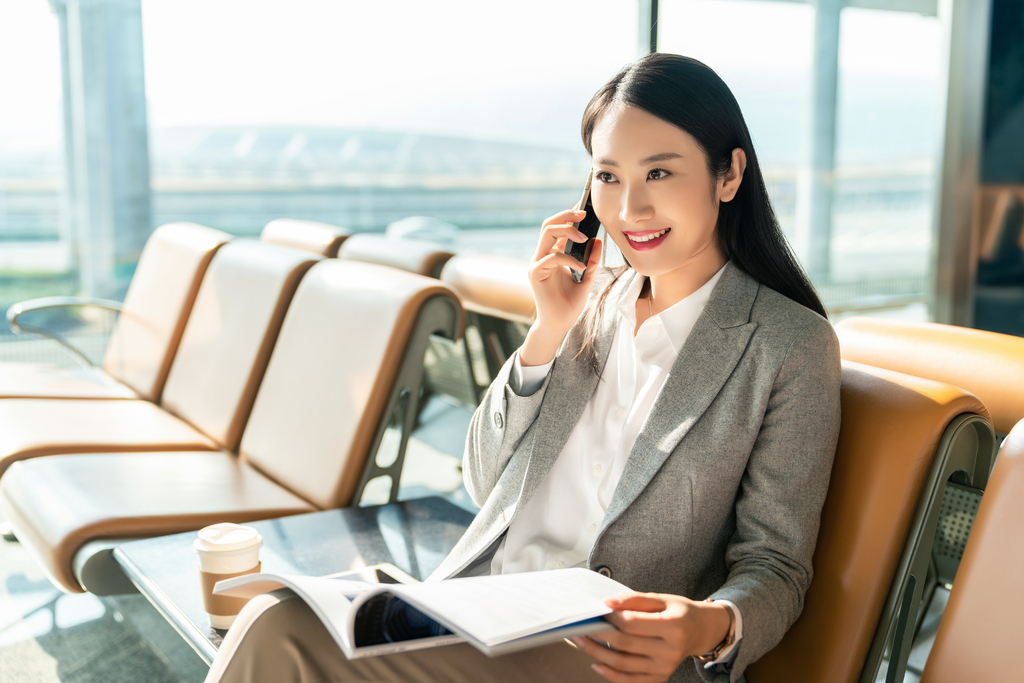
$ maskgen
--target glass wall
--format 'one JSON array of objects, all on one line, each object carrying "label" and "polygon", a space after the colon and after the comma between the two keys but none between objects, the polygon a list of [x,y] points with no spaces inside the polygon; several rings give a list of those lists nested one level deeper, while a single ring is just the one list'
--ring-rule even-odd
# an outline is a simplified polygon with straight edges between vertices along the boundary
[{"label": "glass wall", "polygon": [[485,249],[523,256],[531,254],[537,228],[544,217],[575,204],[590,164],[578,137],[581,114],[590,96],[616,70],[635,57],[637,3],[608,0],[588,2],[533,0],[512,4],[454,0],[432,3],[404,0],[381,3],[345,3],[305,0],[290,3],[187,0],[173,3],[143,0],[143,24],[150,124],[154,223],[188,219],[239,234],[256,234],[267,221],[282,216],[318,220],[362,231],[381,231],[394,221],[424,215],[459,227],[456,248]]},{"label": "glass wall", "polygon": [[[63,197],[64,182],[63,167],[64,161],[59,26],[46,0],[25,0],[0,3],[0,169],[0,310],[18,301],[43,294],[75,294],[78,284],[66,231]],[[5,323],[0,326],[0,360],[38,360],[51,357],[49,342],[18,344]]]},{"label": "glass wall", "polygon": [[902,315],[925,317],[935,171],[940,133],[940,26],[937,18],[904,12],[843,8],[839,14],[837,92],[831,113],[818,95],[818,109],[811,105],[816,24],[813,5],[753,0],[662,0],[658,49],[694,56],[715,69],[731,87],[744,111],[781,224],[807,266],[808,249],[801,238],[801,194],[810,192],[806,181],[812,156],[814,117],[834,116],[833,166],[824,181],[831,196],[825,215],[829,252],[823,268],[810,268],[826,304],[836,316],[856,309],[880,312],[891,309]]},{"label": "glass wall", "polygon": [[[436,2],[340,3],[328,0],[205,2],[201,0],[90,3],[93,19],[42,0],[0,4],[0,91],[11,105],[0,110],[0,306],[36,296],[78,294],[121,297],[146,234],[159,224],[190,220],[241,235],[256,235],[269,220],[284,217],[318,220],[362,231],[381,231],[401,219],[449,238],[451,248],[529,256],[542,219],[575,203],[590,163],[579,140],[579,119],[590,96],[611,74],[636,56],[637,3],[608,0],[589,2],[528,0],[514,6],[458,0]],[[52,343],[13,336],[4,328],[2,359],[75,363]],[[82,308],[65,320],[45,323],[82,336]],[[130,219],[107,229],[97,204],[109,213],[129,206]],[[65,186],[82,177],[102,180],[71,197]],[[61,97],[62,67],[74,82],[65,115]],[[117,132],[142,123],[143,129],[115,141]],[[73,33],[62,58],[61,29]],[[103,249],[113,254],[105,262],[94,257]]]}]

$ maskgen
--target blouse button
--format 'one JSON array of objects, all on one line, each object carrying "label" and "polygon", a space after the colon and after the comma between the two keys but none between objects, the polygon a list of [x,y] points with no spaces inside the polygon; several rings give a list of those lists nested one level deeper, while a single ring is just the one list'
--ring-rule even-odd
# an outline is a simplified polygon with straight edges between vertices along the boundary
[{"label": "blouse button", "polygon": [[621,407],[620,407],[616,409],[614,414],[616,418],[621,418],[624,414],[625,410]]},{"label": "blouse button", "polygon": [[587,528],[588,532],[592,534],[596,532],[597,528],[598,527],[594,524],[590,524]]},{"label": "blouse button", "polygon": [[493,417],[495,425],[499,429],[501,429],[503,425],[503,420],[500,412],[495,412]]},{"label": "blouse button", "polygon": [[554,563],[553,568],[556,569],[561,569],[564,565],[563,561],[558,561]]},{"label": "blouse button", "polygon": [[599,464],[595,464],[593,467],[593,472],[598,475],[601,474],[602,470],[602,466]]}]

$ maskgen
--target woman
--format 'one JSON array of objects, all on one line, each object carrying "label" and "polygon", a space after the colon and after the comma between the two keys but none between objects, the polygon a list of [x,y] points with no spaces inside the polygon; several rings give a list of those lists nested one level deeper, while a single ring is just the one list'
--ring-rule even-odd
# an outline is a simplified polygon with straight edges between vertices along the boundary
[{"label": "woman", "polygon": [[[583,140],[593,159],[593,209],[630,266],[598,275],[601,245],[596,243],[582,283],[576,285],[568,269],[584,267],[563,252],[566,239],[583,239],[572,224],[582,213],[567,211],[546,220],[529,274],[538,314],[523,346],[500,371],[472,420],[464,463],[467,488],[482,510],[433,578],[581,565],[611,576],[636,591],[609,602],[616,630],[490,661],[464,645],[349,663],[325,640],[300,602],[265,598],[248,605],[207,680],[256,680],[276,658],[265,645],[286,642],[285,680],[572,680],[651,681],[742,680],[743,669],[775,645],[799,614],[811,574],[811,559],[839,429],[839,358],[837,342],[819,300],[789,252],[772,211],[748,133],[736,101],[719,77],[698,61],[657,53],[626,67],[594,96],[583,117]],[[309,629],[303,637],[284,638],[291,629]],[[264,634],[241,639],[245,630]]]}]

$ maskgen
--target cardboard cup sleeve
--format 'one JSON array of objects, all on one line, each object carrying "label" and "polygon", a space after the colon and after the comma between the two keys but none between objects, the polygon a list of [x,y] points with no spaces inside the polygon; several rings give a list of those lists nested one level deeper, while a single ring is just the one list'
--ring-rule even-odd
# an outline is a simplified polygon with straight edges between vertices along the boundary
[{"label": "cardboard cup sleeve", "polygon": [[221,574],[206,572],[199,568],[204,608],[208,614],[220,616],[232,616],[237,615],[250,598],[232,597],[213,594],[214,587],[217,582],[238,576],[261,572],[261,565],[259,561],[254,567],[241,572]]}]

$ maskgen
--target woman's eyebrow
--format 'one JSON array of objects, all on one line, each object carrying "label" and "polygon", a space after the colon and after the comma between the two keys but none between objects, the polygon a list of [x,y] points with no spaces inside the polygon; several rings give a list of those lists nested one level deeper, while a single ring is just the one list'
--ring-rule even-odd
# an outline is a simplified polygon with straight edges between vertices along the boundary
[{"label": "woman's eyebrow", "polygon": [[[640,161],[638,165],[645,165],[662,161],[679,158],[683,158],[683,155],[673,152],[664,152],[650,156]],[[597,161],[598,164],[615,167],[619,167],[619,164],[613,160],[606,158],[602,158]]]},{"label": "woman's eyebrow", "polygon": [[651,163],[673,159],[682,158],[682,155],[674,152],[664,152],[646,158],[641,161],[639,165],[645,165]]}]

